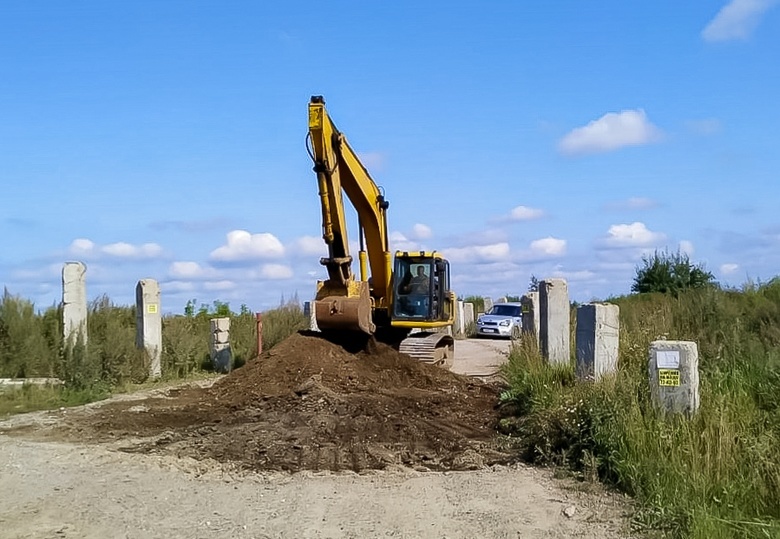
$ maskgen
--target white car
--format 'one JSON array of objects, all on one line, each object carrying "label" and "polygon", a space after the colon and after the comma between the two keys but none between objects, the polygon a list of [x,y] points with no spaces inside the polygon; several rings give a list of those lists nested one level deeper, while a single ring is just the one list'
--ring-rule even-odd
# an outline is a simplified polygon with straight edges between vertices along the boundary
[{"label": "white car", "polygon": [[511,302],[513,303],[505,303],[495,304],[489,312],[480,316],[476,322],[478,336],[487,336],[511,338],[519,338],[522,330],[522,307],[520,303]]}]

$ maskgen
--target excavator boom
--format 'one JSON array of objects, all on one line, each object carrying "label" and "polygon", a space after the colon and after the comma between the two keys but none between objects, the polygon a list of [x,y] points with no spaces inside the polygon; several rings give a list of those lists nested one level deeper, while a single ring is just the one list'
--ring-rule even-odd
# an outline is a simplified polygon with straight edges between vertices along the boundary
[{"label": "excavator boom", "polygon": [[[321,330],[331,332],[358,331],[369,334],[405,336],[414,328],[430,329],[452,326],[454,297],[449,288],[449,264],[435,252],[396,253],[394,273],[387,223],[388,201],[343,135],[336,127],[326,110],[322,96],[312,96],[308,110],[308,149],[314,164],[322,214],[322,237],[328,247],[328,255],[319,261],[327,268],[328,280],[318,282],[314,305],[317,324]],[[344,193],[358,214],[359,256],[360,276],[353,275],[343,195]],[[442,342],[451,348],[452,336],[441,333],[432,337],[417,336],[407,348],[433,350]],[[420,354],[434,358],[431,362],[440,361],[424,350]]]},{"label": "excavator boom", "polygon": [[[319,284],[315,305],[318,327],[325,329],[358,330],[369,334],[375,331],[372,312],[378,306],[388,307],[391,278],[391,256],[389,252],[386,215],[388,204],[343,134],[338,131],[328,114],[322,96],[314,96],[309,103],[309,127],[310,149],[317,177],[322,213],[323,238],[328,247],[329,256],[320,260],[328,272],[328,280]],[[365,244],[367,252],[360,248],[361,276],[357,280],[351,270],[352,258],[350,254],[342,191],[346,194],[359,216],[361,248]],[[370,266],[372,281],[371,290],[368,285],[366,260]]]}]

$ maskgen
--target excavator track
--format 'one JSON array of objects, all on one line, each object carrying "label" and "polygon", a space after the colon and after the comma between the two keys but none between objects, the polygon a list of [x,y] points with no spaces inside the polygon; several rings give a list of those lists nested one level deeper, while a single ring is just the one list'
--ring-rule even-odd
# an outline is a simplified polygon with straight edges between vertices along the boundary
[{"label": "excavator track", "polygon": [[421,332],[411,334],[400,343],[399,347],[399,351],[408,355],[417,360],[422,362],[436,365],[447,369],[451,368],[454,358],[454,338],[446,333]]}]

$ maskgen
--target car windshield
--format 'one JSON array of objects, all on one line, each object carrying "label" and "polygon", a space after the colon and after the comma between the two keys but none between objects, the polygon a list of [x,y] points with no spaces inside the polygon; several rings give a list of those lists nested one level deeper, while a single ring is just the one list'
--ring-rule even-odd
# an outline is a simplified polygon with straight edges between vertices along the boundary
[{"label": "car windshield", "polygon": [[521,306],[503,305],[494,305],[488,314],[492,315],[505,316],[517,317],[521,316]]}]

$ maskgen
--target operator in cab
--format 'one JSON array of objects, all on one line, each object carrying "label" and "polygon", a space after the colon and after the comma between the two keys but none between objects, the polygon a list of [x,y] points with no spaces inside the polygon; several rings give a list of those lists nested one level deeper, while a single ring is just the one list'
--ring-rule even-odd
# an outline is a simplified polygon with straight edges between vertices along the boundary
[{"label": "operator in cab", "polygon": [[413,294],[427,295],[429,291],[429,287],[430,281],[429,277],[425,272],[425,268],[421,265],[417,267],[417,274],[411,280],[409,284],[410,293]]}]

